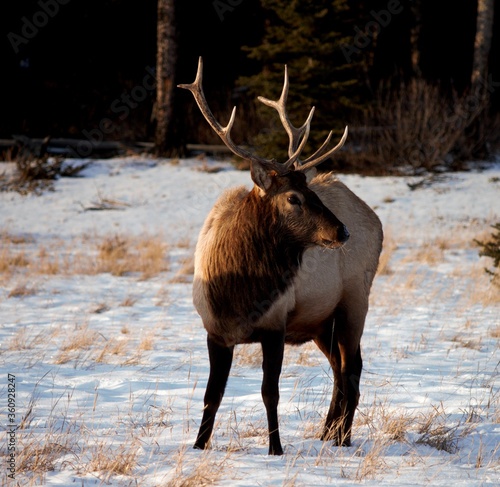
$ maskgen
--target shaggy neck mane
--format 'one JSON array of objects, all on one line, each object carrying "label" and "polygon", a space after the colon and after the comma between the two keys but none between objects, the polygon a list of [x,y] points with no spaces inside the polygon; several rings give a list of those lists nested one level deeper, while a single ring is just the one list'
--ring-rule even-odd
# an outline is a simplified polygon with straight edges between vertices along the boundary
[{"label": "shaggy neck mane", "polygon": [[219,220],[213,250],[207,260],[207,296],[213,314],[222,326],[237,322],[241,324],[250,324],[286,290],[298,269],[305,247],[289,232],[281,224],[276,210],[267,197],[261,198],[254,189],[244,198],[238,202],[239,207]]}]

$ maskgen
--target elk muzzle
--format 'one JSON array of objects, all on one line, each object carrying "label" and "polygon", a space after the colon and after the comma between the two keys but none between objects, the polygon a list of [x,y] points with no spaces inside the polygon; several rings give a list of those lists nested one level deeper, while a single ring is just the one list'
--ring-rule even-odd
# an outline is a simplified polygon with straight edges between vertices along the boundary
[{"label": "elk muzzle", "polygon": [[337,225],[332,228],[331,226],[321,229],[318,233],[318,239],[317,244],[328,249],[337,249],[343,245],[348,241],[350,236],[349,231],[345,225],[339,221]]}]

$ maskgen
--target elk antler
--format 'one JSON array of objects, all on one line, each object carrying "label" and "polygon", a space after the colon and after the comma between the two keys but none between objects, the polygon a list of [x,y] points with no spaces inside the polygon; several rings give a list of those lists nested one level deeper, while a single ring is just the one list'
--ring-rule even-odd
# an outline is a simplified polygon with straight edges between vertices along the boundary
[{"label": "elk antler", "polygon": [[343,146],[346,140],[348,133],[348,126],[346,126],[343,134],[340,140],[336,146],[326,152],[325,151],[328,145],[330,140],[333,133],[331,130],[327,138],[320,148],[317,151],[304,161],[301,164],[298,169],[301,171],[305,171],[322,163]]},{"label": "elk antler", "polygon": [[291,159],[293,154],[297,152],[300,154],[306,144],[310,130],[310,125],[315,108],[313,106],[306,121],[301,127],[297,128],[293,126],[289,119],[286,109],[286,104],[288,95],[289,83],[287,67],[285,64],[284,84],[281,95],[279,99],[275,101],[260,96],[258,97],[259,101],[272,108],[276,109],[278,113],[283,126],[289,137],[289,145],[288,154]]},{"label": "elk antler", "polygon": [[273,159],[270,160],[259,157],[237,146],[231,139],[230,133],[235,119],[236,107],[234,107],[228,124],[224,127],[218,122],[208,106],[203,90],[202,83],[203,62],[201,56],[199,59],[197,74],[194,82],[190,84],[181,84],[177,87],[188,89],[193,95],[198,106],[204,117],[212,128],[218,135],[227,147],[236,155],[252,162],[255,162],[282,175],[286,174],[297,160],[302,149],[303,144],[290,154],[288,161],[282,164]]},{"label": "elk antler", "polygon": [[289,85],[287,68],[285,65],[284,84],[280,98],[275,101],[259,96],[258,99],[264,104],[277,110],[283,126],[289,137],[288,160],[281,165],[274,159],[265,159],[257,156],[239,147],[232,141],[230,133],[235,119],[236,107],[233,108],[228,124],[224,127],[218,122],[208,106],[203,90],[202,81],[203,62],[200,56],[195,81],[190,84],[179,84],[178,87],[191,91],[200,110],[211,127],[219,136],[224,143],[235,155],[259,164],[282,175],[290,171],[296,161],[298,165],[297,169],[303,171],[307,170],[319,164],[327,159],[344,145],[348,132],[347,125],[341,139],[337,145],[331,149],[327,150],[332,134],[332,131],[320,148],[312,155],[302,162],[298,159],[307,141],[309,135],[311,122],[315,109],[313,106],[303,125],[298,128],[294,127],[288,117],[286,107]]},{"label": "elk antler", "polygon": [[[275,101],[259,96],[258,99],[266,105],[277,110],[283,126],[289,137],[289,149],[288,151],[290,159],[297,151],[300,156],[300,154],[307,140],[310,130],[310,125],[315,108],[312,108],[306,121],[301,127],[297,128],[292,125],[287,115],[286,106],[289,84],[287,66],[285,65],[284,83],[282,92],[280,98]],[[348,132],[347,125],[342,137],[338,144],[330,150],[326,151],[333,132],[331,131],[323,144],[317,151],[304,161],[298,161],[298,155],[295,161],[299,164],[297,169],[303,171],[307,170],[323,162],[344,145]]]}]

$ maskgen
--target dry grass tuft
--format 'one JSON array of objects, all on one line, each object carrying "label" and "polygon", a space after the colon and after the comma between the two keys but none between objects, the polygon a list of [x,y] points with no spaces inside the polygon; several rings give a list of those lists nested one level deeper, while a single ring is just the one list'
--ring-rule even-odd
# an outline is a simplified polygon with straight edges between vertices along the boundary
[{"label": "dry grass tuft", "polygon": [[36,294],[37,290],[35,286],[30,286],[26,284],[20,284],[15,287],[8,293],[8,297],[11,298],[22,298],[32,296]]},{"label": "dry grass tuft", "polygon": [[407,433],[415,421],[415,417],[407,411],[401,411],[393,409],[386,401],[380,402],[376,397],[370,408],[360,411],[355,420],[355,426],[368,426],[372,436],[381,441],[389,442],[405,442]]},{"label": "dry grass tuft", "polygon": [[125,441],[118,446],[108,444],[104,442],[98,443],[95,448],[89,448],[91,456],[85,467],[84,472],[98,472],[104,475],[106,484],[112,475],[131,475],[137,466],[137,462],[141,447],[138,440],[132,440],[131,442]]},{"label": "dry grass tuft", "polygon": [[355,475],[355,480],[359,481],[363,481],[367,479],[374,479],[383,471],[388,468],[384,458],[385,451],[387,447],[385,441],[375,440],[367,452],[359,450],[355,453],[361,456],[362,460],[357,469]]},{"label": "dry grass tuft", "polygon": [[419,247],[416,251],[412,256],[412,260],[414,261],[432,265],[443,262],[444,258],[444,253],[445,247],[440,243],[433,241],[432,242],[428,242]]},{"label": "dry grass tuft", "polygon": [[489,335],[493,338],[500,338],[500,324],[497,325],[489,330]]},{"label": "dry grass tuft", "polygon": [[20,447],[16,453],[16,474],[25,474],[29,475],[34,485],[44,485],[45,473],[56,470],[57,462],[69,454],[74,455],[74,446],[69,435],[61,434],[56,434],[49,432],[46,438],[36,439],[30,436],[28,441],[23,440],[23,436],[20,434]]},{"label": "dry grass tuft", "polygon": [[457,452],[459,439],[468,435],[476,426],[475,415],[470,413],[464,413],[462,420],[455,424],[449,426],[450,418],[445,412],[444,408],[441,404],[439,407],[434,407],[432,411],[428,414],[422,414],[420,422],[417,429],[419,436],[415,443],[427,445],[439,450],[452,454]]},{"label": "dry grass tuft", "polygon": [[390,275],[394,273],[390,266],[390,262],[394,254],[398,247],[396,242],[392,236],[390,229],[384,229],[384,236],[383,249],[379,259],[379,263],[377,271],[378,275]]},{"label": "dry grass tuft", "polygon": [[121,276],[132,273],[140,273],[143,279],[148,279],[168,269],[165,259],[166,245],[161,239],[151,237],[142,239],[134,239],[116,235],[114,236],[105,238],[98,246],[98,255],[97,259],[98,265],[97,272],[111,273],[112,275]]},{"label": "dry grass tuft", "polygon": [[115,235],[110,237],[105,237],[102,241],[98,243],[97,267],[93,273],[111,273],[112,275],[121,276],[136,273],[141,274],[141,279],[148,279],[164,271],[168,270],[168,263],[165,257],[167,246],[160,237],[146,236],[139,238],[128,237],[121,235]]},{"label": "dry grass tuft", "polygon": [[94,345],[104,338],[97,332],[88,328],[88,325],[84,325],[75,329],[74,333],[67,337],[61,346],[60,351],[54,359],[54,364],[64,364],[79,357],[84,352],[90,353]]},{"label": "dry grass tuft", "polygon": [[228,464],[229,452],[224,458],[218,459],[211,451],[205,451],[197,458],[196,463],[192,462],[186,461],[186,449],[184,448],[177,453],[175,460],[176,469],[173,476],[166,484],[167,487],[203,487],[215,485],[223,479],[227,475],[230,470],[230,465]]},{"label": "dry grass tuft", "polygon": [[35,334],[29,332],[27,327],[24,326],[19,328],[11,338],[8,345],[8,349],[14,351],[25,350],[29,350],[34,348],[38,345],[42,344],[47,344],[50,340],[58,332],[54,329],[52,333],[42,332]]},{"label": "dry grass tuft", "polygon": [[138,352],[145,351],[149,351],[154,349],[154,334],[155,333],[151,332],[142,337],[138,347]]},{"label": "dry grass tuft", "polygon": [[261,346],[258,344],[244,344],[237,347],[235,351],[234,358],[233,367],[237,368],[239,367],[260,368],[262,365],[262,359],[263,361]]},{"label": "dry grass tuft", "polygon": [[191,256],[185,258],[181,260],[179,268],[175,275],[171,280],[171,282],[176,283],[187,283],[191,282],[192,277],[194,274],[194,255],[189,255]]},{"label": "dry grass tuft", "polygon": [[121,307],[133,307],[137,301],[137,298],[130,296],[129,296],[123,300],[120,304]]},{"label": "dry grass tuft", "polygon": [[390,412],[389,414],[384,414],[381,426],[381,433],[387,436],[390,441],[403,442],[406,440],[406,435],[414,420],[413,416],[407,412],[399,413]]},{"label": "dry grass tuft", "polygon": [[126,354],[127,348],[128,340],[118,339],[112,338],[106,342],[105,346],[99,351],[95,359],[96,363],[107,363],[107,356],[122,356]]},{"label": "dry grass tuft", "polygon": [[456,335],[452,337],[451,341],[456,344],[456,347],[468,348],[469,349],[476,350],[480,351],[482,347],[481,338],[477,339],[470,339],[462,335]]},{"label": "dry grass tuft", "polygon": [[99,339],[100,335],[96,332],[92,330],[89,330],[87,324],[76,330],[74,334],[68,338],[62,346],[60,350],[66,351],[70,351],[84,349],[88,349]]}]

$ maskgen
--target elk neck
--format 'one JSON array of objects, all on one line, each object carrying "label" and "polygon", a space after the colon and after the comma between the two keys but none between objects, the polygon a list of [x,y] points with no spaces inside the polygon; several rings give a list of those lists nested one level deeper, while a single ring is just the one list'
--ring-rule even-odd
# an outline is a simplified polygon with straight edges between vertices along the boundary
[{"label": "elk neck", "polygon": [[207,297],[211,308],[218,321],[228,325],[235,322],[247,322],[254,312],[265,304],[269,306],[288,288],[300,265],[305,245],[296,239],[283,223],[277,210],[269,198],[260,196],[255,188],[246,197],[236,203],[239,206],[219,220],[213,247],[207,259],[206,286]]}]

